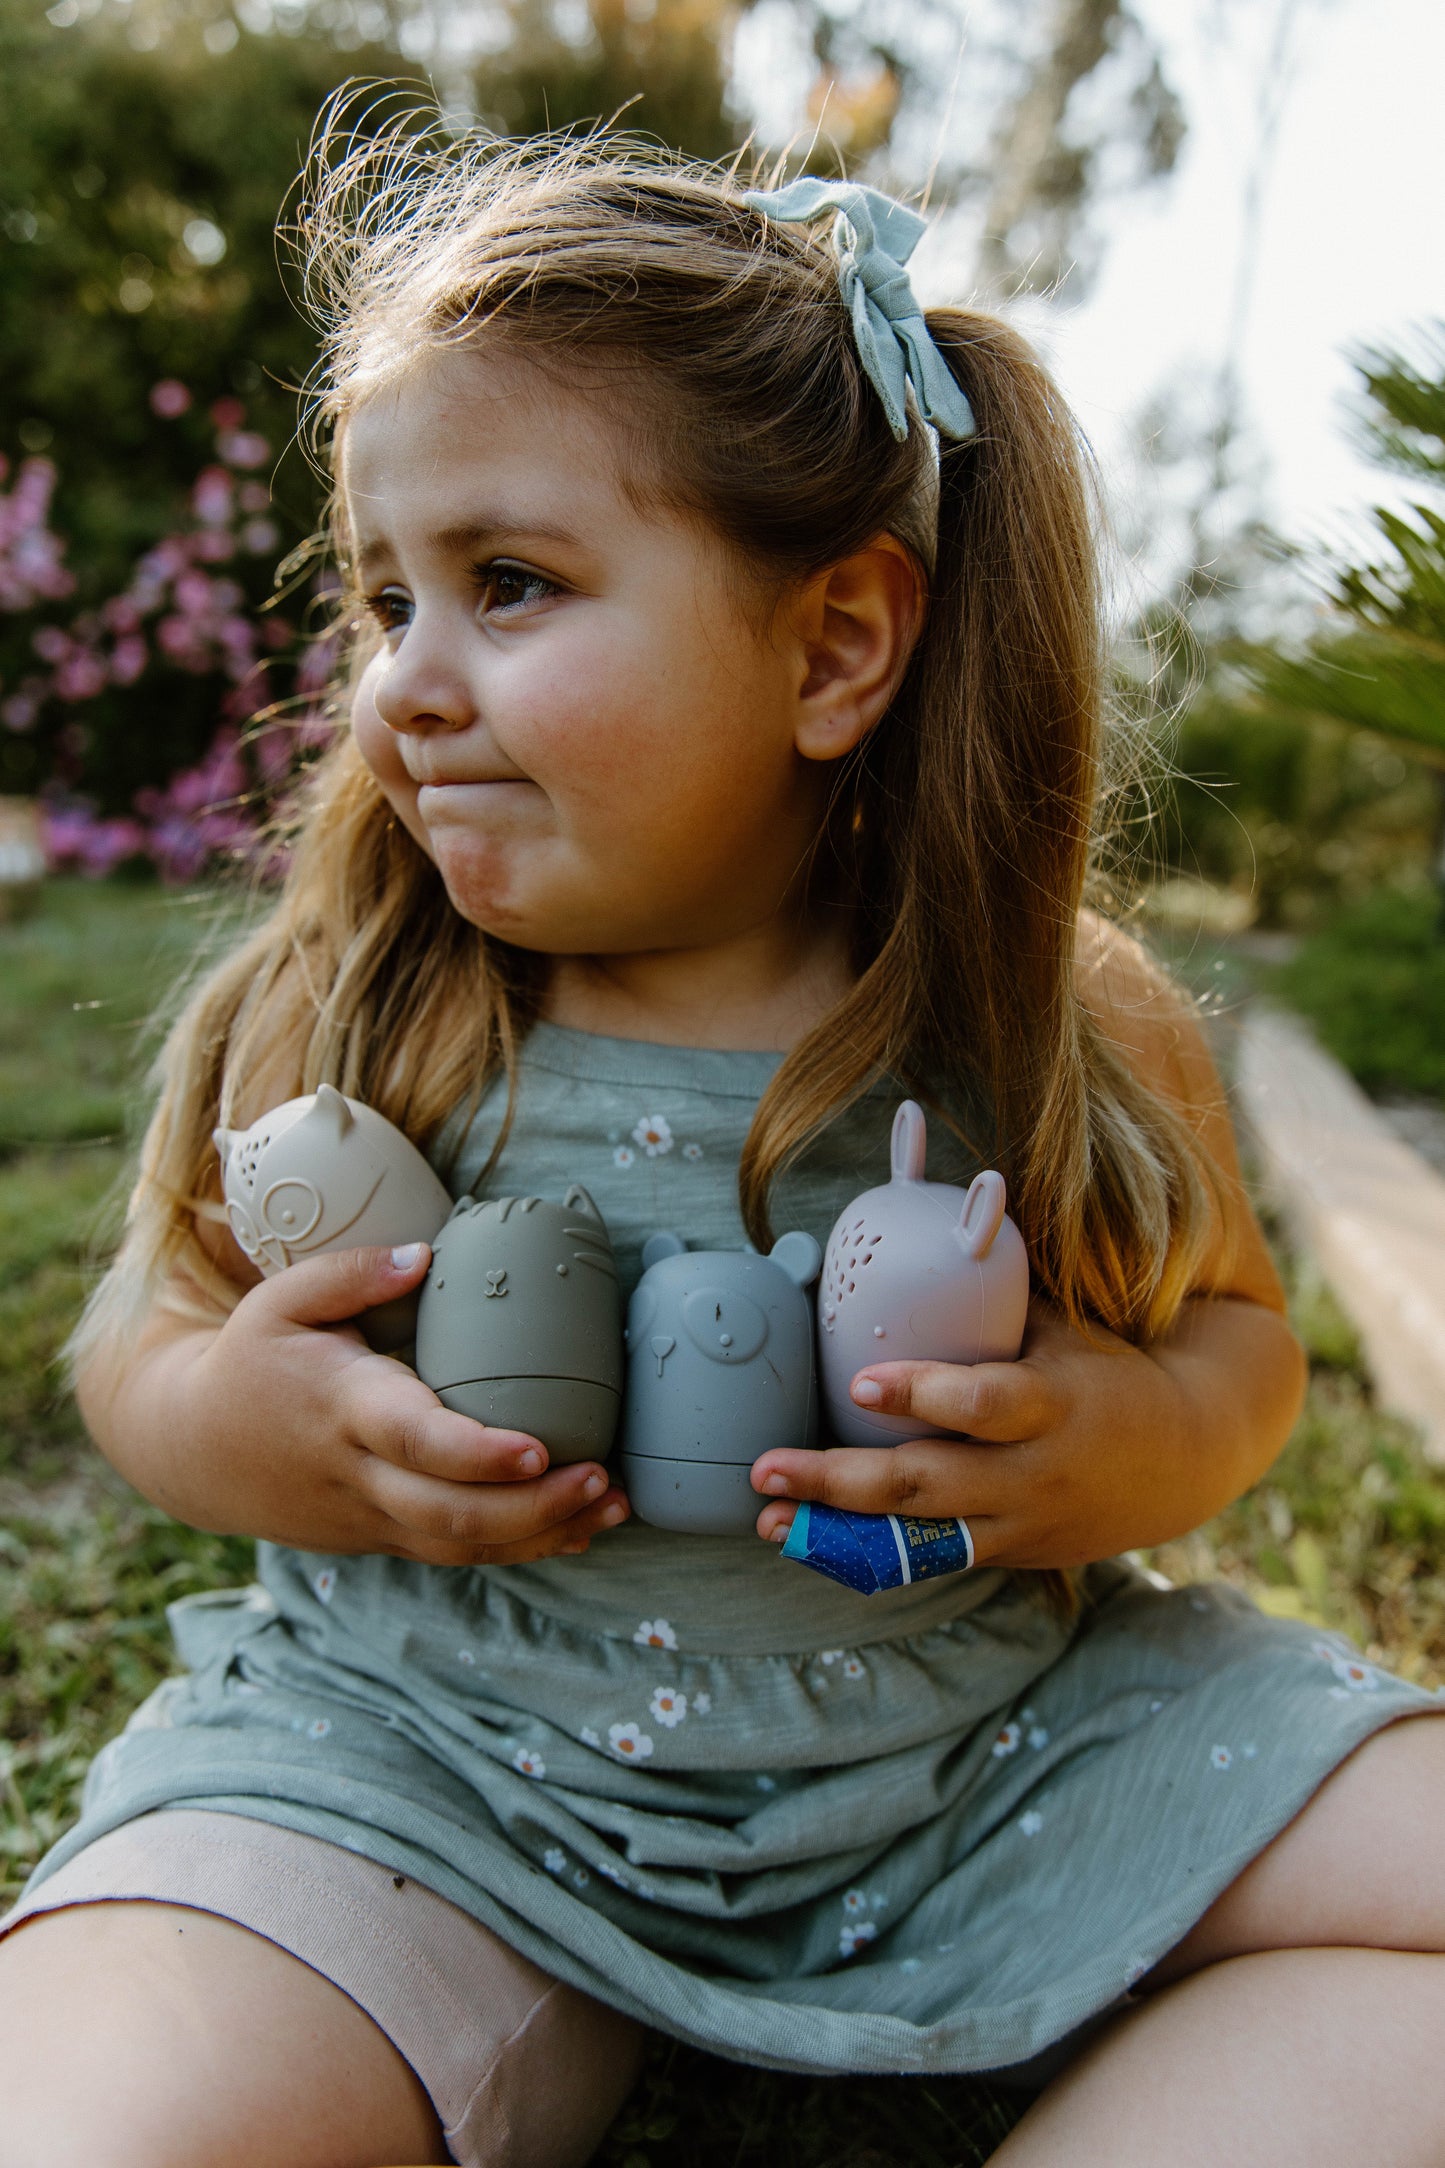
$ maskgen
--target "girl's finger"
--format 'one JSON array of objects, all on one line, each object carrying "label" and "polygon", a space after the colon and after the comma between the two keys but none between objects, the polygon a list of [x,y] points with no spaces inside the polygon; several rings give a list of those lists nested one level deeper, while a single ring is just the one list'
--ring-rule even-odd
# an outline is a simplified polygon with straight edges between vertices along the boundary
[{"label": "girl's finger", "polygon": [[294,1263],[250,1291],[245,1299],[255,1310],[265,1310],[290,1323],[309,1326],[345,1322],[418,1286],[432,1255],[426,1243],[414,1243],[397,1248],[359,1248],[326,1253]]},{"label": "girl's finger", "polygon": [[836,1448],[822,1451],[776,1452],[763,1456],[752,1470],[753,1489],[796,1500],[818,1501],[854,1512],[946,1518],[953,1515],[992,1514],[1013,1508],[1019,1480],[996,1449],[951,1441],[922,1440],[888,1448]]},{"label": "girl's finger", "polygon": [[504,1483],[536,1478],[547,1469],[549,1457],[543,1443],[524,1433],[488,1427],[446,1408],[418,1378],[388,1358],[363,1359],[343,1374],[337,1388],[352,1438],[362,1448],[396,1466],[455,1483]]},{"label": "girl's finger", "polygon": [[428,1554],[448,1563],[484,1562],[503,1547],[532,1541],[591,1505],[627,1504],[623,1491],[610,1491],[605,1471],[592,1462],[558,1469],[532,1481],[501,1485],[454,1483],[412,1473],[374,1455],[363,1462],[365,1492],[371,1503],[412,1540],[432,1547]]},{"label": "girl's finger", "polygon": [[980,1439],[1012,1444],[1040,1435],[1058,1421],[1061,1412],[1054,1383],[1044,1366],[1024,1360],[967,1366],[940,1362],[872,1364],[855,1376],[850,1391],[855,1404],[866,1409],[934,1425],[942,1429]]}]

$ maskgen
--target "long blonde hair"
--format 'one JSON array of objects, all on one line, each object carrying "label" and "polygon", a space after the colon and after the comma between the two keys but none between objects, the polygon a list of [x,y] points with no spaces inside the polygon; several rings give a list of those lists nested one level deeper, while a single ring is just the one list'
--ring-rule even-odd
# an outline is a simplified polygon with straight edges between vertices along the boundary
[{"label": "long blonde hair", "polygon": [[[973,1108],[978,1150],[1004,1171],[1039,1286],[1067,1313],[1143,1339],[1165,1328],[1198,1278],[1214,1224],[1211,1172],[1188,1125],[1118,1057],[1076,992],[1075,945],[1101,784],[1103,645],[1086,469],[1073,420],[1029,345],[993,315],[942,307],[926,321],[978,419],[975,439],[943,447],[938,549],[927,623],[890,712],[840,771],[813,869],[848,910],[855,981],[846,997],[787,1054],[757,1109],[740,1164],[740,1206],[752,1240],[766,1243],[771,1184],[813,1135],[885,1071],[943,1108]],[[340,107],[322,118],[296,223],[324,348],[312,407],[318,444],[333,447],[351,411],[430,348],[481,340],[568,377],[608,375],[636,441],[636,493],[700,515],[777,592],[916,519],[922,432],[899,444],[861,367],[826,241],[758,218],[733,175],[610,139],[557,145],[426,138],[405,125],[359,140]],[[502,1070],[509,1076],[542,992],[541,961],[466,924],[344,732],[310,777],[285,887],[265,923],[202,984],[170,1036],[123,1249],[80,1340],[184,1279],[211,1305],[238,1299],[196,1223],[219,1215],[211,1131],[327,1081],[374,1104],[424,1146]]]}]

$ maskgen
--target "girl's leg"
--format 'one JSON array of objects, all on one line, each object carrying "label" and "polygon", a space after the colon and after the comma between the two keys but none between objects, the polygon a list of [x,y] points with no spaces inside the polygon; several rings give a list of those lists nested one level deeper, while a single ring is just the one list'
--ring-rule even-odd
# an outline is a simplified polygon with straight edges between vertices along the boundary
[{"label": "girl's leg", "polygon": [[437,2117],[416,2075],[379,2027],[341,1989],[264,1938],[212,1914],[166,1904],[114,1902],[82,1905],[42,1914],[17,1928],[0,1950],[0,2168],[251,2168],[367,2168],[448,2161]]},{"label": "girl's leg", "polygon": [[1445,1865],[1445,1723],[1408,1720],[1393,1725],[1357,1750],[1147,1979],[1143,2005],[1114,2022],[1044,2094],[995,2156],[1001,2168],[1155,2168],[1162,2161],[1174,2168],[1355,2168],[1364,2160],[1389,2168],[1438,2168],[1445,2159]]}]

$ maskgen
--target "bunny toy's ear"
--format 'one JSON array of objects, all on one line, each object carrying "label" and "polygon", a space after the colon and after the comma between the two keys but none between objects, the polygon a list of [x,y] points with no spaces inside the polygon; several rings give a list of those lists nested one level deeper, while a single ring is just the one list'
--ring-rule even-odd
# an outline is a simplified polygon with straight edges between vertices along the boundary
[{"label": "bunny toy's ear", "polygon": [[1002,1176],[991,1169],[977,1176],[968,1189],[960,1219],[959,1236],[965,1254],[979,1261],[987,1255],[1002,1223],[1006,1204],[1006,1187]]},{"label": "bunny toy's ear", "polygon": [[895,1116],[891,1140],[891,1168],[893,1181],[919,1181],[923,1179],[926,1149],[926,1123],[922,1109],[915,1101],[907,1100],[900,1105]]},{"label": "bunny toy's ear", "polygon": [[669,1257],[685,1254],[687,1245],[683,1238],[674,1232],[666,1231],[655,1233],[649,1237],[642,1249],[642,1262],[645,1270]]}]

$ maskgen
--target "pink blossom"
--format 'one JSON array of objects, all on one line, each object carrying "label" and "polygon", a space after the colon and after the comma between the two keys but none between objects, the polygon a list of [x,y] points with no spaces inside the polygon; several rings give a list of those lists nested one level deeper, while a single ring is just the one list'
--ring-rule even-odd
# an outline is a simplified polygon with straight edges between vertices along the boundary
[{"label": "pink blossom", "polygon": [[271,503],[270,491],[265,484],[254,481],[246,481],[240,484],[238,491],[238,500],[241,511],[248,515],[264,514],[269,511]]},{"label": "pink blossom", "polygon": [[173,597],[177,610],[188,616],[197,617],[206,614],[212,604],[213,584],[207,575],[189,567],[174,580]]},{"label": "pink blossom", "polygon": [[215,400],[209,411],[211,420],[218,430],[227,431],[241,428],[245,420],[245,408],[243,403],[235,397],[227,396]]},{"label": "pink blossom", "polygon": [[109,598],[102,606],[100,614],[103,626],[113,634],[122,635],[133,633],[140,627],[141,615],[134,594],[123,594]]},{"label": "pink blossom", "polygon": [[228,523],[232,515],[232,479],[223,467],[211,466],[202,470],[193,486],[192,503],[196,517],[208,526],[218,526]]},{"label": "pink blossom", "polygon": [[249,554],[261,556],[274,551],[280,540],[279,530],[270,519],[257,518],[248,521],[242,530],[242,541]]},{"label": "pink blossom", "polygon": [[270,455],[269,441],[255,431],[236,430],[223,433],[217,440],[218,455],[231,466],[244,469],[251,469],[262,465]]},{"label": "pink blossom", "polygon": [[42,660],[54,666],[63,663],[71,652],[72,642],[70,636],[58,626],[42,626],[32,635],[32,646]]},{"label": "pink blossom", "polygon": [[143,638],[136,634],[125,636],[116,642],[110,658],[110,674],[112,682],[118,685],[133,684],[143,673],[149,658],[149,651]]},{"label": "pink blossom", "polygon": [[235,543],[229,532],[223,527],[213,527],[205,530],[195,536],[192,545],[192,553],[197,560],[209,562],[225,561],[235,554]]},{"label": "pink blossom", "polygon": [[56,671],[54,683],[56,694],[66,701],[81,701],[96,697],[106,686],[108,674],[105,664],[93,650],[77,649],[60,664]]},{"label": "pink blossom", "polygon": [[161,418],[170,419],[177,418],[188,410],[192,403],[192,395],[184,383],[173,377],[159,380],[152,388],[149,395],[149,402],[153,411]]},{"label": "pink blossom", "polygon": [[22,733],[32,728],[37,718],[40,704],[36,696],[21,690],[7,698],[0,706],[0,718],[11,731]]}]

